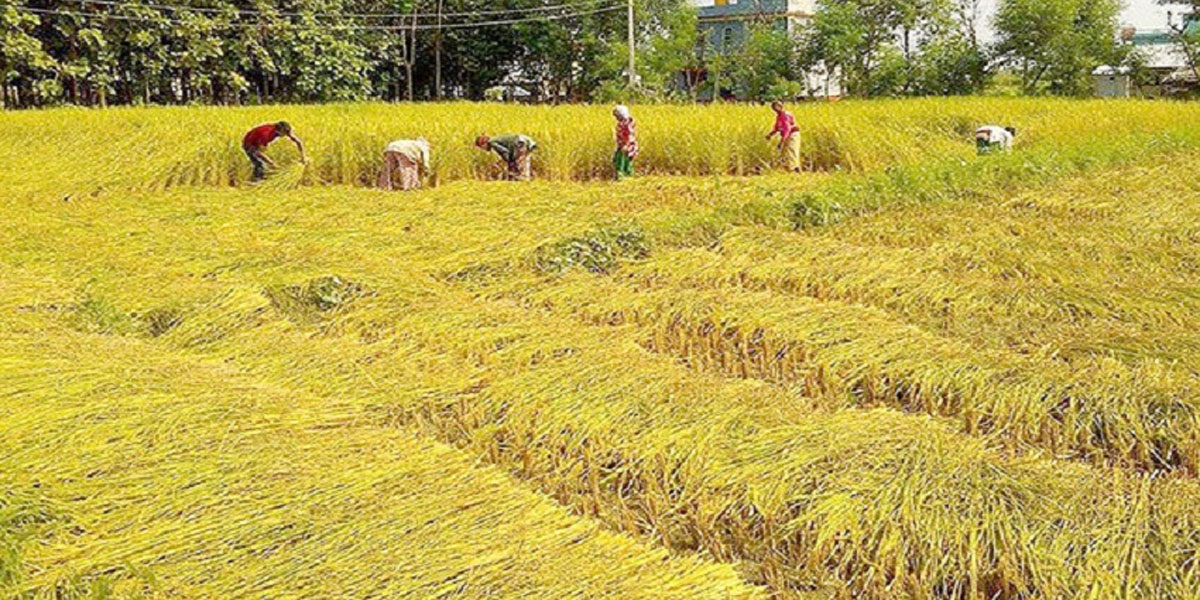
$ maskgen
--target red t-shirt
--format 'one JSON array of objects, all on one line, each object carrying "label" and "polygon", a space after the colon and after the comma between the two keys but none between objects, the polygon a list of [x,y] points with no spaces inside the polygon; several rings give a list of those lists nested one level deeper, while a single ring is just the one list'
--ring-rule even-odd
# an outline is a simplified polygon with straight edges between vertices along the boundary
[{"label": "red t-shirt", "polygon": [[797,129],[794,116],[786,111],[781,111],[777,116],[775,127],[772,133],[777,133],[781,134],[783,140],[787,140]]},{"label": "red t-shirt", "polygon": [[243,140],[243,146],[249,148],[264,148],[281,136],[276,124],[265,124],[257,127],[248,132]]}]

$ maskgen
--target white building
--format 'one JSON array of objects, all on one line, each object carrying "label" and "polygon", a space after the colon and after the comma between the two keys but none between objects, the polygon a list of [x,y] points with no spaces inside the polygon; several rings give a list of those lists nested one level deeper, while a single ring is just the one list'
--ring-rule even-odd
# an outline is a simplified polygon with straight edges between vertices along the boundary
[{"label": "white building", "polygon": [[[777,28],[790,34],[798,34],[813,18],[816,11],[816,0],[689,0],[697,9],[703,52],[716,52],[724,54],[732,52],[745,40],[751,27],[755,25],[765,25]],[[835,76],[822,69],[806,74],[806,87],[811,95],[819,97],[839,96],[841,92]]]}]

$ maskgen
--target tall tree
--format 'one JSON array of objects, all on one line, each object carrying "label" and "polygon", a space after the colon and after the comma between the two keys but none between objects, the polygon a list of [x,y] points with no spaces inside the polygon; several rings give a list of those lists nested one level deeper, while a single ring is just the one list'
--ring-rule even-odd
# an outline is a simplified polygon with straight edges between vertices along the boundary
[{"label": "tall tree", "polygon": [[701,67],[701,58],[697,51],[699,35],[696,10],[675,0],[656,0],[639,5],[635,42],[637,51],[636,77],[640,82],[636,90],[629,89],[628,66],[628,41],[622,37],[615,37],[598,67],[599,86],[593,93],[594,98],[612,101],[682,99],[694,99],[696,82],[687,75],[698,72]]},{"label": "tall tree", "polygon": [[760,24],[751,27],[749,33],[735,54],[734,66],[731,75],[741,98],[754,101],[773,100],[776,93],[782,87],[782,82],[797,80],[797,70],[795,66],[796,45],[786,31],[768,24]]},{"label": "tall tree", "polygon": [[10,0],[4,0],[0,5],[0,108],[11,106],[20,107],[37,100],[49,91],[38,85],[56,66],[55,62],[44,49],[40,41],[33,35],[41,20],[35,15],[18,11],[17,5]]},{"label": "tall tree", "polygon": [[[544,92],[551,99],[589,100],[607,93],[629,99],[624,62],[610,61],[614,53],[627,51],[627,23],[621,6],[570,0],[187,0],[101,4],[93,0],[0,0],[2,100],[6,105],[31,106],[65,102],[86,105],[114,102],[125,104],[316,102],[373,98],[390,100],[450,97],[482,98],[486,89],[512,77]],[[639,71],[647,95],[667,97],[679,72],[697,66],[695,13],[684,0],[636,0]]]},{"label": "tall tree", "polygon": [[1117,43],[1115,32],[1121,6],[1119,0],[1001,0],[995,21],[998,37],[996,48],[998,56],[1019,73],[1025,93],[1049,93],[1069,95],[1082,95],[1090,92],[1090,73],[1095,67],[1105,64],[1117,64],[1122,61],[1124,49]]},{"label": "tall tree", "polygon": [[843,86],[849,94],[859,96],[918,94],[961,94],[977,91],[986,75],[986,58],[975,40],[972,4],[973,0],[818,0],[816,17],[803,36],[803,63],[811,67],[819,65],[841,73]]}]

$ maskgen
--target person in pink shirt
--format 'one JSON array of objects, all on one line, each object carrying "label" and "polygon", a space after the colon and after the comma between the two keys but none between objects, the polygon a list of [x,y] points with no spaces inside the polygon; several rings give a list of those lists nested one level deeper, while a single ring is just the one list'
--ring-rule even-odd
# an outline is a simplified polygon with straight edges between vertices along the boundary
[{"label": "person in pink shirt", "polygon": [[800,134],[793,115],[785,110],[783,103],[777,101],[772,103],[771,108],[776,112],[776,122],[773,130],[768,134],[767,139],[771,139],[776,135],[780,136],[778,147],[784,165],[788,170],[799,173],[802,169],[800,141]]}]

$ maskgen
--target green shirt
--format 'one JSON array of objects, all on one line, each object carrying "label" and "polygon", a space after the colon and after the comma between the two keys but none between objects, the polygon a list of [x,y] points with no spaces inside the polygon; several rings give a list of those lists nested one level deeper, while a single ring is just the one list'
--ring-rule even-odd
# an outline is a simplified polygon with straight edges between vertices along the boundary
[{"label": "green shirt", "polygon": [[489,145],[490,149],[496,152],[500,157],[506,161],[511,162],[515,159],[518,148],[524,146],[526,150],[530,152],[537,148],[537,144],[533,139],[525,135],[503,135],[490,140]]}]

